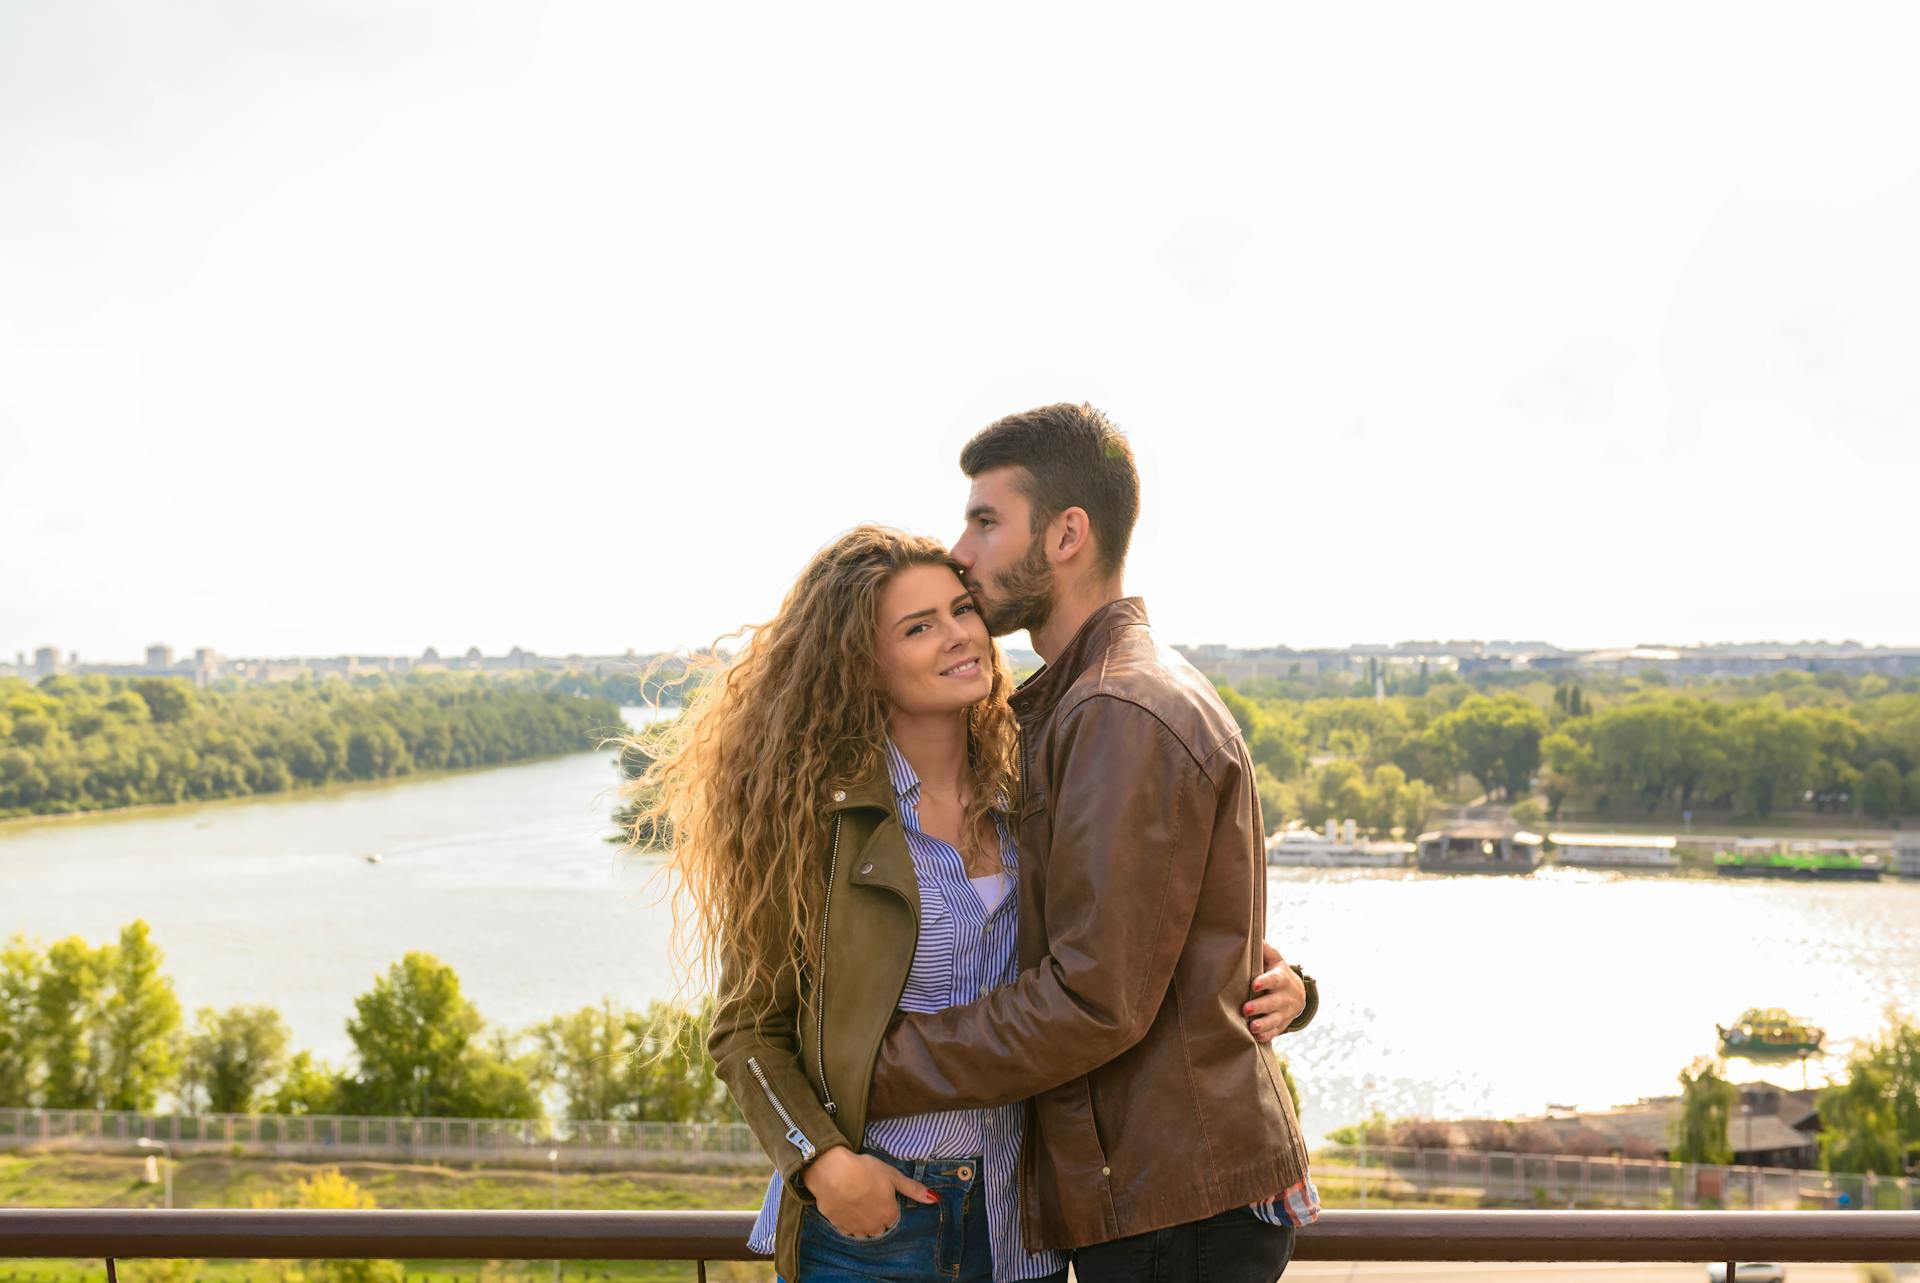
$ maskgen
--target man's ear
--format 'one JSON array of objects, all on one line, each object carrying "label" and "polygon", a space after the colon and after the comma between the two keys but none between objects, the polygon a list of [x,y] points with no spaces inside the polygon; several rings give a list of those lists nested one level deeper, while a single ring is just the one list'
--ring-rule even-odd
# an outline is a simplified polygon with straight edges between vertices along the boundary
[{"label": "man's ear", "polygon": [[1093,539],[1090,520],[1085,509],[1075,506],[1063,510],[1049,523],[1046,535],[1046,556],[1056,565],[1075,563],[1088,564],[1092,556]]}]

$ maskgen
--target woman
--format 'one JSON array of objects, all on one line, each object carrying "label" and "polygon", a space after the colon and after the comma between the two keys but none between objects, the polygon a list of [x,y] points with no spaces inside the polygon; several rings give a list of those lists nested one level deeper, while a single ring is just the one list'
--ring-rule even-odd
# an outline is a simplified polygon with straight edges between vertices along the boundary
[{"label": "woman", "polygon": [[948,1277],[971,1283],[1064,1278],[1064,1257],[1023,1250],[1015,1173],[1022,1123],[1020,1105],[869,1121],[869,1070],[895,1010],[935,1011],[1015,979],[1013,887],[1019,861],[1005,813],[1015,791],[1017,750],[1006,666],[954,564],[936,541],[863,525],[818,553],[779,608],[697,698],[638,787],[650,799],[635,827],[671,823],[684,926],[696,933],[693,952],[719,986],[709,1050],[734,1099],[777,1167],[750,1244],[773,1255],[781,1277],[796,1283]]}]

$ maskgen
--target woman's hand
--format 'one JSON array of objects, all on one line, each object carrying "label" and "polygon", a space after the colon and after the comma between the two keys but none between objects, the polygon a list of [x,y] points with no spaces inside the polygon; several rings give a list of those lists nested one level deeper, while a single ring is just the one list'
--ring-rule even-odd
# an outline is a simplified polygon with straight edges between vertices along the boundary
[{"label": "woman's hand", "polygon": [[1253,999],[1242,1006],[1257,1043],[1268,1044],[1281,1034],[1305,1008],[1306,994],[1304,983],[1286,964],[1284,958],[1271,943],[1262,942],[1262,963],[1268,970],[1253,981]]},{"label": "woman's hand", "polygon": [[894,1228],[902,1212],[898,1199],[901,1195],[929,1205],[939,1200],[923,1185],[884,1162],[840,1145],[822,1152],[802,1173],[806,1189],[814,1198],[818,1210],[838,1232],[853,1238],[874,1238]]}]

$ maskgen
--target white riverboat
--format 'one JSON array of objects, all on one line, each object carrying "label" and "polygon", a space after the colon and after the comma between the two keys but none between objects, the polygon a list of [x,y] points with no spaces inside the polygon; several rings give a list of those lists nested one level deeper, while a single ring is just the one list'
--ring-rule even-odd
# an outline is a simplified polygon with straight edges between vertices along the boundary
[{"label": "white riverboat", "polygon": [[1547,836],[1556,849],[1555,860],[1561,864],[1580,867],[1672,868],[1678,865],[1676,837],[1618,834],[1556,833]]},{"label": "white riverboat", "polygon": [[1902,831],[1894,836],[1892,850],[1892,869],[1902,877],[1920,878],[1920,831],[1910,832]]},{"label": "white riverboat", "polygon": [[1370,840],[1358,838],[1356,821],[1348,818],[1343,825],[1333,820],[1327,820],[1324,833],[1303,827],[1288,827],[1274,834],[1267,841],[1267,860],[1272,865],[1329,868],[1376,868],[1399,867],[1409,863],[1415,849],[1413,843]]}]

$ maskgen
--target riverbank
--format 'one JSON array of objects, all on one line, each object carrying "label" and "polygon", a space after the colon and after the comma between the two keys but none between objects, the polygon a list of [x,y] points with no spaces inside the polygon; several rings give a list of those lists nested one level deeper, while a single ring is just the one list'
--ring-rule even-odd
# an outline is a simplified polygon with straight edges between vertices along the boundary
[{"label": "riverbank", "polygon": [[52,814],[0,817],[0,838],[44,827],[78,826],[90,821],[104,822],[185,817],[262,803],[294,802],[385,791],[446,779],[470,777],[591,754],[611,755],[613,750],[595,747],[469,767],[417,771],[402,775],[366,780],[343,780],[311,785],[300,785],[277,791],[189,801],[149,803]]}]

